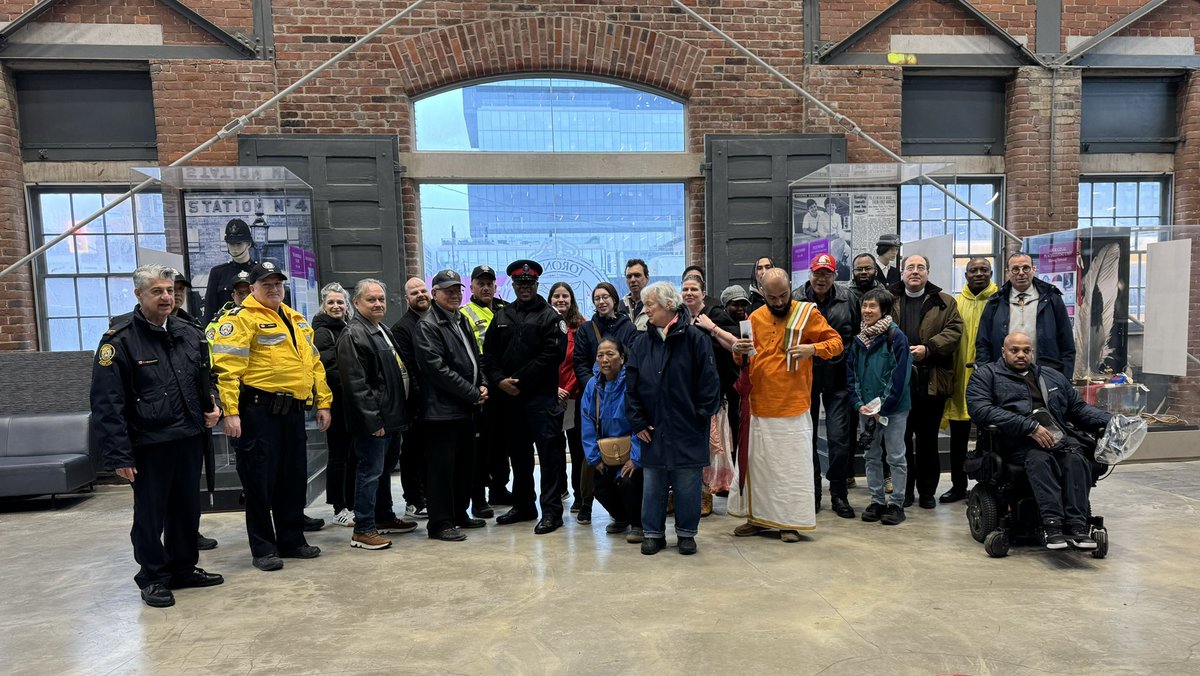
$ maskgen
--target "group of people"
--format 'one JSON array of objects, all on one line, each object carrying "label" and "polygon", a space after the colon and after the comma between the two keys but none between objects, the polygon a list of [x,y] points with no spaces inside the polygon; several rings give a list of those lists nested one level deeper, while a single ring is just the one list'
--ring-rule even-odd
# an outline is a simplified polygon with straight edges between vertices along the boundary
[{"label": "group of people", "polygon": [[[327,496],[337,524],[352,528],[350,546],[373,551],[391,546],[390,535],[414,531],[423,517],[429,539],[465,541],[465,530],[531,521],[540,536],[564,526],[564,499],[573,493],[577,521],[589,524],[594,500],[613,518],[605,528],[654,555],[667,545],[666,516],[672,509],[679,554],[694,554],[700,519],[713,508],[702,474],[727,423],[736,470],[728,495],[728,513],[745,519],[734,536],[776,531],[783,542],[798,542],[814,526],[825,480],[837,516],[856,517],[848,498],[855,437],[864,453],[870,502],[861,519],[895,526],[913,502],[932,509],[940,472],[936,438],[944,416],[951,426],[953,486],[940,501],[962,500],[967,483],[961,467],[972,418],[1029,439],[1021,450],[1050,533],[1056,528],[1076,546],[1087,546],[1078,527],[1081,485],[1040,424],[1028,427],[1038,406],[1091,431],[1104,415],[1080,403],[1062,374],[1074,353],[1058,290],[1036,279],[1028,256],[1015,254],[1008,259],[1009,282],[997,290],[986,258],[970,261],[964,290],[956,299],[928,282],[929,261],[918,254],[899,260],[899,282],[886,286],[898,239],[880,241],[890,250],[855,258],[851,284],[836,284],[837,261],[825,253],[811,261],[809,282],[794,290],[785,271],[760,258],[751,289],[729,286],[718,299],[708,295],[703,267],[689,265],[679,285],[650,281],[649,264],[634,258],[625,266],[626,295],[605,281],[590,291],[595,314],[583,318],[571,286],[559,281],[540,294],[542,266],[531,260],[515,260],[506,270],[516,298],[509,303],[496,296],[496,271],[477,266],[466,283],[454,269],[406,281],[406,314],[386,327],[387,287],[377,279],[361,279],[351,291],[333,283],[322,288],[320,312],[310,321],[284,304],[285,272],[267,260],[231,278],[232,300],[214,313],[205,331],[181,309],[172,292],[178,273],[161,265],[142,265],[133,275],[138,308],[116,321],[97,349],[92,390],[93,415],[108,468],[133,483],[136,580],[149,606],[173,605],[173,589],[221,584],[221,576],[198,568],[198,482],[204,438],[218,422],[235,447],[253,566],[267,572],[321,554],[304,536],[325,523],[305,516],[307,411],[315,409],[316,426],[328,439]],[[398,467],[406,508],[397,515],[392,498],[391,475]],[[1027,389],[980,385],[983,378],[1032,383]],[[813,431],[824,406],[824,449]],[[540,463],[540,483],[535,491],[534,450]]]}]

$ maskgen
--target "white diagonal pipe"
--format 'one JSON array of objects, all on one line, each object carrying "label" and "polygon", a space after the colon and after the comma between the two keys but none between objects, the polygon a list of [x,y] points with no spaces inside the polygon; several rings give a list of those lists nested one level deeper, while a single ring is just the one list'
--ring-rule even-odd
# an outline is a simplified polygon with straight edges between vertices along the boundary
[{"label": "white diagonal pipe", "polygon": [[[272,108],[289,95],[382,33],[428,0],[416,0],[414,3],[353,43],[251,111],[230,121],[212,137],[168,165],[172,167],[185,164],[220,141],[236,135],[252,120]],[[157,180],[148,178],[89,216],[12,264],[0,272],[0,278],[7,276],[138,193],[154,184]]]}]

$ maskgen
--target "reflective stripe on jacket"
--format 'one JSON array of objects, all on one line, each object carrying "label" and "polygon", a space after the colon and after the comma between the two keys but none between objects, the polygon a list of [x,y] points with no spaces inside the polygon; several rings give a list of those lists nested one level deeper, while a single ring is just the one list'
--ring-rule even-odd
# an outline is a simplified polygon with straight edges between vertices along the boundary
[{"label": "reflective stripe on jacket", "polygon": [[[313,332],[306,318],[286,305],[281,305],[279,314],[267,308],[250,295],[241,307],[229,311],[218,326],[213,346],[213,366],[225,415],[239,415],[238,400],[242,385],[270,392],[290,393],[299,401],[314,401],[318,409],[330,409],[332,398],[318,350],[313,343]],[[280,313],[288,319],[295,333],[295,341],[281,317]]]}]

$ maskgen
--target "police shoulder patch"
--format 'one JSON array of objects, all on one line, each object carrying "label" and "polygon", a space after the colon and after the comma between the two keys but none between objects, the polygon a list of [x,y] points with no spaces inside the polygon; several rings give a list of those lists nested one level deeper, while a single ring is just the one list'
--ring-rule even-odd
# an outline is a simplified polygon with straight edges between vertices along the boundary
[{"label": "police shoulder patch", "polygon": [[559,328],[563,334],[568,334],[568,327],[565,320],[559,320]]},{"label": "police shoulder patch", "polygon": [[215,340],[216,332],[216,328],[210,327],[205,331],[205,336],[207,341],[211,342]]},{"label": "police shoulder patch", "polygon": [[111,365],[116,353],[115,347],[109,343],[105,343],[100,346],[97,354],[98,356],[98,365],[107,367]]},{"label": "police shoulder patch", "polygon": [[225,322],[220,325],[218,331],[221,336],[227,337],[233,334],[234,330],[234,324],[231,322]]}]

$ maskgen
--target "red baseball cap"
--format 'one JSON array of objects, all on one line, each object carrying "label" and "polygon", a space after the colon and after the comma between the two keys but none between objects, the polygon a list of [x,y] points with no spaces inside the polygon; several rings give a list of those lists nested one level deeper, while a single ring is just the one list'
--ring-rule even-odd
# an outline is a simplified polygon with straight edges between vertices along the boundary
[{"label": "red baseball cap", "polygon": [[837,273],[837,267],[835,259],[830,254],[820,254],[813,259],[810,268],[811,271],[815,271],[824,269],[833,272]]}]

